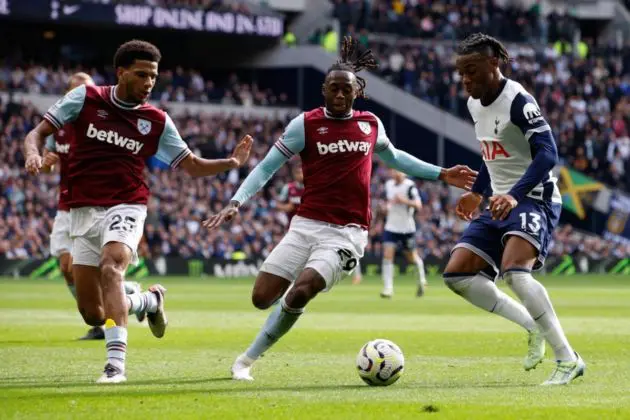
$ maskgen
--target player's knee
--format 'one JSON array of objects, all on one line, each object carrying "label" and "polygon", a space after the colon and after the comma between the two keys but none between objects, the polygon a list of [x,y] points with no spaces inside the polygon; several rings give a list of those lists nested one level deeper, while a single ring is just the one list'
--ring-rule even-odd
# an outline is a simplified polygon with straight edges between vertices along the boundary
[{"label": "player's knee", "polygon": [[79,305],[79,311],[86,324],[92,326],[100,326],[104,324],[105,320],[105,315],[104,308],[99,305]]},{"label": "player's knee", "polygon": [[101,278],[103,287],[108,287],[111,285],[118,287],[122,287],[123,275],[122,270],[113,258],[104,257],[100,262],[99,267],[101,274]]},{"label": "player's knee", "polygon": [[323,288],[320,279],[314,278],[307,281],[303,281],[298,283],[290,290],[285,299],[286,303],[291,307],[296,308],[302,308],[320,292],[326,287],[324,283]]},{"label": "player's knee", "polygon": [[257,309],[264,310],[268,309],[276,301],[275,297],[269,297],[268,294],[263,291],[257,290],[252,291],[252,303]]},{"label": "player's knee", "polygon": [[466,278],[467,279],[471,276],[465,276],[457,273],[445,271],[443,274],[443,280],[445,284],[449,289],[460,295],[467,284]]}]

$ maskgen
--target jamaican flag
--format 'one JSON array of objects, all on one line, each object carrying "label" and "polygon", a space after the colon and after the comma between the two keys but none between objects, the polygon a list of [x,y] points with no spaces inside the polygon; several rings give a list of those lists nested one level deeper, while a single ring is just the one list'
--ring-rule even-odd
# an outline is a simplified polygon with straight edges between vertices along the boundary
[{"label": "jamaican flag", "polygon": [[595,193],[606,188],[604,185],[578,171],[565,167],[560,167],[560,192],[562,196],[563,204],[563,208],[575,214],[581,219],[585,219],[586,215],[585,209],[585,204],[589,204],[593,201]]}]

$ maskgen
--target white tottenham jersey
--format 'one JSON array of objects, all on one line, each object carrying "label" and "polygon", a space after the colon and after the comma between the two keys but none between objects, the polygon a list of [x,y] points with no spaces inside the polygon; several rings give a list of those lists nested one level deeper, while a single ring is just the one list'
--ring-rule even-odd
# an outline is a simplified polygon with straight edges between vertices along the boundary
[{"label": "white tottenham jersey", "polygon": [[[538,105],[534,98],[526,91],[520,83],[508,79],[502,91],[495,101],[488,106],[483,106],[480,100],[470,97],[467,104],[475,125],[476,138],[480,141],[483,159],[488,170],[493,194],[507,194],[524,174],[532,161],[532,153],[530,148],[529,139],[533,134],[551,131],[550,127],[542,115]],[[562,202],[556,179],[550,171],[540,184],[530,191],[527,197],[558,203]]]},{"label": "white tottenham jersey", "polygon": [[[409,206],[404,204],[392,204],[389,208],[386,220],[385,229],[386,231],[405,234],[410,233],[415,233],[416,229],[414,216],[415,212],[415,208]],[[392,200],[399,195],[411,200],[420,200],[419,194],[415,184],[411,179],[404,179],[400,184],[396,184],[395,180],[391,179],[386,182],[385,187],[386,197],[388,202]]]}]

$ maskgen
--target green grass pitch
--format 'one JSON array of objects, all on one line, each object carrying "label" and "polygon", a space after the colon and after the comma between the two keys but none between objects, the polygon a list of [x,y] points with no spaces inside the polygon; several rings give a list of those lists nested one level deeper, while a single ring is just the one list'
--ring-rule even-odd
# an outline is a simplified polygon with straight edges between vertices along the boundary
[{"label": "green grass pitch", "polygon": [[[73,341],[86,330],[63,283],[54,281],[0,279],[0,419],[163,419],[472,419],[630,419],[630,278],[602,276],[543,277],[570,340],[588,364],[585,377],[566,387],[549,389],[538,385],[552,372],[553,360],[549,347],[546,361],[533,372],[524,372],[520,364],[526,352],[526,334],[510,322],[474,308],[441,285],[440,278],[431,278],[427,297],[415,298],[412,278],[397,278],[395,299],[385,302],[378,297],[380,282],[371,277],[358,287],[345,283],[315,300],[293,330],[254,367],[254,383],[235,383],[228,378],[231,362],[253,338],[268,314],[254,309],[250,302],[251,279],[234,280],[173,278],[159,279],[168,289],[167,304],[170,326],[163,340],[153,338],[147,326],[130,321],[126,384],[110,386],[95,385],[105,361],[104,343]],[[387,337],[402,347],[406,357],[405,373],[397,383],[387,388],[371,388],[362,383],[355,370],[355,355],[366,340]],[[144,287],[152,282],[144,278]]]}]

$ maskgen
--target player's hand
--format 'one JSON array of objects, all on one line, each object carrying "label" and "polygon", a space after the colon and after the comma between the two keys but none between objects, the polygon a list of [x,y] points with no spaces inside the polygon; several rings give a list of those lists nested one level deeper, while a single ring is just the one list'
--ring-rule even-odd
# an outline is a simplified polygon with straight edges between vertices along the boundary
[{"label": "player's hand", "polygon": [[231,203],[231,204],[223,209],[218,213],[212,216],[206,220],[202,222],[202,226],[209,231],[216,230],[220,225],[224,223],[229,222],[238,214],[239,210],[237,205]]},{"label": "player's hand", "polygon": [[484,196],[476,193],[469,192],[462,195],[459,199],[456,206],[456,212],[457,216],[466,221],[471,221],[473,217],[475,212],[479,207]]},{"label": "player's hand", "polygon": [[33,175],[37,175],[42,167],[42,158],[38,153],[34,153],[27,156],[25,163],[25,167],[28,172]]},{"label": "player's hand", "polygon": [[46,153],[43,159],[42,169],[45,170],[50,170],[54,165],[58,163],[59,159],[59,155],[53,152],[49,152],[47,153]]},{"label": "player's hand", "polygon": [[404,204],[405,202],[405,200],[403,196],[399,194],[399,195],[394,196],[394,197],[392,200],[393,203],[396,204]]},{"label": "player's hand", "polygon": [[469,191],[470,191],[476,179],[478,172],[473,170],[465,165],[457,165],[447,169],[443,168],[441,173],[439,179],[450,185]]},{"label": "player's hand", "polygon": [[232,159],[235,160],[237,167],[240,167],[248,160],[253,142],[253,138],[249,135],[245,135],[238,143],[235,148],[231,156]]},{"label": "player's hand", "polygon": [[492,214],[493,220],[503,220],[507,218],[512,209],[516,207],[518,203],[511,195],[506,194],[504,195],[498,195],[490,197],[490,210]]}]

